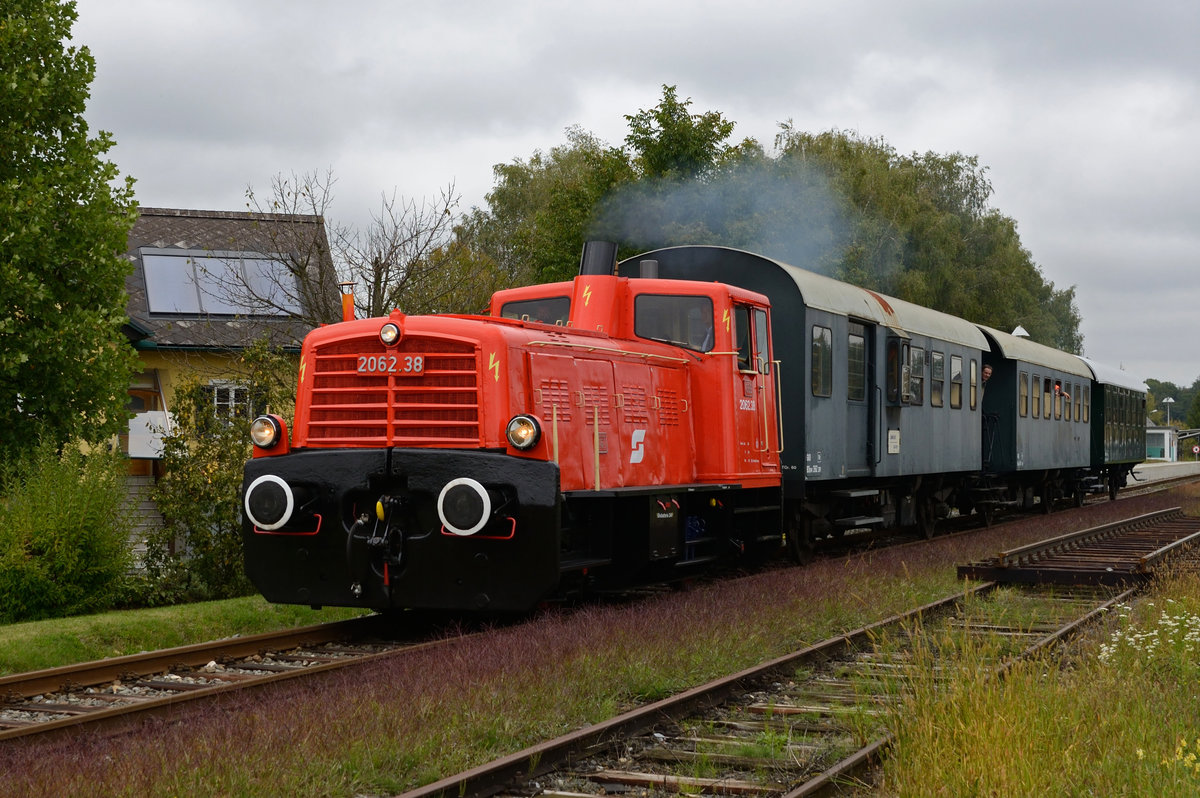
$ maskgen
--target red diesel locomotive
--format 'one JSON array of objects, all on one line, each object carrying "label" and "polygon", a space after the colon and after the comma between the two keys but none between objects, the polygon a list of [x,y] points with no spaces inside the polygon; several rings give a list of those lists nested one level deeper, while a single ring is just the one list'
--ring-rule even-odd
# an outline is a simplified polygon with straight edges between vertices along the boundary
[{"label": "red diesel locomotive", "polygon": [[346,321],[312,331],[302,347],[295,417],[290,430],[278,415],[256,419],[254,457],[245,467],[243,540],[248,575],[269,601],[316,605],[499,611],[526,610],[542,599],[584,584],[600,586],[671,580],[718,559],[776,552],[781,544],[780,435],[769,301],[759,293],[716,282],[656,279],[651,262],[634,278],[614,274],[615,246],[586,251],[581,275],[572,281],[499,291],[486,315],[390,316]]}]

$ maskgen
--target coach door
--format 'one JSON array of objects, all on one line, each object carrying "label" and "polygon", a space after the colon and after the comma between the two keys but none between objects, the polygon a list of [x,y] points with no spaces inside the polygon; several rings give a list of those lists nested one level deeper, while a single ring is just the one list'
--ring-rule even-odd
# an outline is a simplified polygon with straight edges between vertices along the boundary
[{"label": "coach door", "polygon": [[871,474],[876,461],[875,440],[875,414],[872,410],[877,402],[873,377],[872,356],[874,349],[874,327],[850,320],[847,333],[846,462],[847,476],[862,476]]}]

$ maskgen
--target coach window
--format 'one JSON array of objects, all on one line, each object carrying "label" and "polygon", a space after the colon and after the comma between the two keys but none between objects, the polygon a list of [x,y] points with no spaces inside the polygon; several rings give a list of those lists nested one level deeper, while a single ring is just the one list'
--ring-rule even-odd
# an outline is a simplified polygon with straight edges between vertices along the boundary
[{"label": "coach window", "polygon": [[[712,348],[713,310],[712,300],[705,296],[691,296],[642,294],[635,297],[634,314],[634,332],[639,337],[665,342],[696,351],[707,352]],[[745,340],[747,369],[749,365],[749,338],[747,321],[747,331],[744,337],[739,337],[739,369],[740,365],[740,343]],[[738,307],[742,317],[747,317],[746,308]]]},{"label": "coach window", "polygon": [[862,402],[866,397],[865,373],[866,369],[865,340],[865,329],[863,325],[852,322],[849,324],[847,365],[848,373],[848,399]]},{"label": "coach window", "polygon": [[934,350],[930,354],[930,396],[931,406],[940,407],[944,406],[944,394],[945,370],[944,353]]},{"label": "coach window", "polygon": [[1031,416],[1038,419],[1041,415],[1040,410],[1041,405],[1040,400],[1041,396],[1040,385],[1041,379],[1039,375],[1033,373],[1031,385]]},{"label": "coach window", "polygon": [[832,378],[833,374],[832,331],[828,328],[814,325],[812,329],[812,368],[811,372],[812,395],[822,397],[830,397],[832,393]]},{"label": "coach window", "polygon": [[1084,396],[1083,400],[1082,419],[1084,423],[1090,423],[1090,386],[1084,388],[1083,392]]},{"label": "coach window", "polygon": [[910,347],[910,390],[911,396],[910,403],[916,405],[924,405],[924,385],[926,370],[926,350],[921,347]]},{"label": "coach window", "polygon": [[1019,389],[1019,416],[1024,417],[1028,416],[1029,404],[1029,373],[1021,371],[1019,377],[1018,383]]},{"label": "coach window", "polygon": [[1079,422],[1081,419],[1080,409],[1081,405],[1081,386],[1078,384],[1074,384],[1074,391],[1072,395],[1074,398],[1073,402],[1074,406],[1074,421]]},{"label": "coach window", "polygon": [[962,358],[958,355],[951,355],[951,371],[950,402],[952,408],[959,409],[962,407]]},{"label": "coach window", "polygon": [[1049,421],[1052,417],[1052,406],[1051,377],[1045,377],[1042,383],[1044,418]]}]

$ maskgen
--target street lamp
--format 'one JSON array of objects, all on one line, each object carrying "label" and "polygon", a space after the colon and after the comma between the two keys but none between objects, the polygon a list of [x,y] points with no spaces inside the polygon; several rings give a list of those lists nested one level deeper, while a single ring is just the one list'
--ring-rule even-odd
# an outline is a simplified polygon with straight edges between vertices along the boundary
[{"label": "street lamp", "polygon": [[1167,397],[1162,400],[1162,404],[1166,405],[1167,413],[1167,422],[1166,424],[1169,428],[1170,424],[1170,414],[1171,406],[1175,401],[1172,397]]}]

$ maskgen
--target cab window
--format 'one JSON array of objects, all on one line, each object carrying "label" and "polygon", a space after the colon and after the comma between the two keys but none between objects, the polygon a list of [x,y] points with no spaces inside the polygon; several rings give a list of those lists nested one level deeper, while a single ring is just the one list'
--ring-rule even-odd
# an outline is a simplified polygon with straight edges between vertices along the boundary
[{"label": "cab window", "polygon": [[566,325],[569,319],[570,307],[570,296],[560,296],[514,301],[505,303],[501,308],[500,315],[503,318],[534,321],[557,325]]},{"label": "cab window", "polygon": [[634,310],[634,333],[639,337],[663,342],[700,352],[709,352],[713,346],[713,304],[711,298],[704,296],[691,296],[642,294],[635,297]]}]

